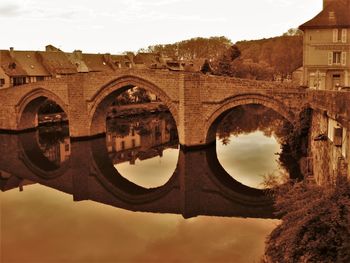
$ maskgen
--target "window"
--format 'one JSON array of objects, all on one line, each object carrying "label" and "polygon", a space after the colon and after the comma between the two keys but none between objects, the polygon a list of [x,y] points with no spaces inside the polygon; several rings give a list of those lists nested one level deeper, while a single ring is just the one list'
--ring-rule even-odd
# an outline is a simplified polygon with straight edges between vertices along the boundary
[{"label": "window", "polygon": [[0,81],[0,87],[3,87],[5,84],[5,79],[1,78]]},{"label": "window", "polygon": [[333,29],[333,42],[335,43],[339,42],[346,43],[347,41],[347,29]]},{"label": "window", "polygon": [[336,42],[338,42],[338,31],[340,30],[336,29],[333,29],[333,40],[334,44]]},{"label": "window", "polygon": [[17,86],[19,85],[26,84],[26,78],[24,77],[15,77],[12,79],[13,83],[12,81],[13,86]]},{"label": "window", "polygon": [[344,43],[348,42],[347,41],[347,29],[343,29],[341,30],[342,32],[341,37],[341,41]]},{"label": "window", "polygon": [[341,62],[341,52],[333,52],[333,64],[340,64]]},{"label": "window", "polygon": [[121,143],[121,150],[125,150],[125,142],[123,140]]},{"label": "window", "polygon": [[346,66],[346,55],[347,53],[346,52],[342,52],[341,57],[341,64],[342,66]]},{"label": "window", "polygon": [[36,79],[36,81],[43,81],[44,80],[44,76],[37,76]]},{"label": "window", "polygon": [[329,52],[328,55],[328,65],[339,65],[346,66],[346,52],[335,51],[333,52]]}]

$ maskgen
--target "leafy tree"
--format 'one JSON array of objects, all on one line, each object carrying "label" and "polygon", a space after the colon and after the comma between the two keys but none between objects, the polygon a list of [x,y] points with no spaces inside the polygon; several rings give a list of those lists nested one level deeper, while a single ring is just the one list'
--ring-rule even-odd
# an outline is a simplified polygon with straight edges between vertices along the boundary
[{"label": "leafy tree", "polygon": [[51,100],[47,100],[40,106],[38,114],[46,114],[61,113],[63,112],[62,108],[54,101]]},{"label": "leafy tree", "polygon": [[127,90],[120,94],[112,104],[113,105],[119,105],[119,106],[123,105],[139,103],[147,103],[151,101],[151,99],[148,92],[144,89],[142,88],[136,87],[129,90]]},{"label": "leafy tree", "polygon": [[303,35],[303,31],[298,29],[299,28],[290,28],[287,32],[282,35],[285,36],[301,36]]},{"label": "leafy tree", "polygon": [[220,37],[215,37],[205,38],[199,37],[170,44],[149,46],[149,47],[145,49],[141,49],[140,52],[148,52],[178,59],[182,59],[189,60],[203,58],[213,60],[219,57],[225,50],[232,45],[232,41],[227,38],[222,36]]},{"label": "leafy tree", "polygon": [[212,71],[209,61],[208,62],[207,58],[202,66],[200,71],[205,74],[210,73],[212,73]]},{"label": "leafy tree", "polygon": [[265,253],[268,262],[350,262],[350,182],[344,177],[339,177],[334,187],[324,186],[319,186],[305,182],[295,183],[290,183],[277,187],[274,191],[275,205],[278,215],[282,217],[282,223],[272,232],[268,238]]}]

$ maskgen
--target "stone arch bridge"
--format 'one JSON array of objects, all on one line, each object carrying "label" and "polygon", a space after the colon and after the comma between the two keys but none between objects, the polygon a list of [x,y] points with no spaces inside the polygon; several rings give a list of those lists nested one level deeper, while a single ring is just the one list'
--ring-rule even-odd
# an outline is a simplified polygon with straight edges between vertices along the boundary
[{"label": "stone arch bridge", "polygon": [[[154,93],[167,105],[176,122],[178,129],[180,144],[184,146],[197,146],[207,144],[215,140],[216,125],[226,111],[237,106],[247,104],[261,104],[276,111],[293,123],[297,121],[301,109],[313,103],[322,103],[315,94],[290,83],[280,83],[249,80],[206,75],[200,73],[176,72],[157,70],[146,70],[127,69],[112,73],[86,73],[4,89],[0,90],[0,130],[19,132],[37,127],[36,113],[42,102],[47,99],[54,100],[68,114],[70,133],[71,138],[86,138],[105,133],[106,129],[105,119],[107,109],[115,96],[128,89],[135,86],[141,87]],[[336,105],[331,110],[338,111]],[[345,115],[350,116],[348,108]]]}]

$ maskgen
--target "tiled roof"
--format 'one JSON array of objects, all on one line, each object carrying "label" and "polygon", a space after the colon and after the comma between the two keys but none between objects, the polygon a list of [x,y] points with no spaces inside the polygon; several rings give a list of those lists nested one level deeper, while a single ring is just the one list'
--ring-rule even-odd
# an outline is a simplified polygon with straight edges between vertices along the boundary
[{"label": "tiled roof", "polygon": [[1,67],[8,76],[13,76],[11,77],[20,76],[25,76],[28,74],[27,73],[15,59],[11,57],[10,52],[7,50],[0,50],[0,65]]},{"label": "tiled roof", "polygon": [[325,6],[323,10],[317,15],[313,18],[300,26],[299,28],[302,30],[310,28],[350,28],[350,0],[338,0],[331,2]]},{"label": "tiled roof", "polygon": [[76,66],[78,72],[80,73],[84,73],[89,72],[89,68],[88,67],[85,63],[82,58],[82,52],[78,50],[76,50],[72,53],[65,53],[68,59],[72,64]]},{"label": "tiled roof", "polygon": [[155,66],[159,64],[161,64],[159,59],[159,55],[158,55],[151,53],[138,53],[134,58],[134,63],[137,64],[143,64],[149,67]]},{"label": "tiled roof", "polygon": [[85,63],[87,66],[90,72],[97,71],[112,71],[112,69],[105,60],[103,54],[82,54],[82,58]]},{"label": "tiled roof", "polygon": [[118,67],[118,62],[121,66],[121,68],[129,67],[130,66],[128,65],[133,63],[130,58],[126,55],[111,55],[111,60],[114,65]]},{"label": "tiled roof", "polygon": [[36,51],[13,51],[13,54],[14,58],[22,67],[27,73],[27,76],[50,76],[50,73],[47,71],[39,60]]},{"label": "tiled roof", "polygon": [[58,51],[54,52],[38,52],[39,57],[41,58],[42,62],[45,67],[52,75],[63,74],[73,74],[78,72],[76,66],[71,63],[65,53]]}]

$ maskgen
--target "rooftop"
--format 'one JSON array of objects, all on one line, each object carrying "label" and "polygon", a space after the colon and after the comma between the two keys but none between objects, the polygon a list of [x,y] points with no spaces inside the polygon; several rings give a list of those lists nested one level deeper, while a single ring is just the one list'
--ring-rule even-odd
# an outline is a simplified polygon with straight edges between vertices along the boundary
[{"label": "rooftop", "polygon": [[298,27],[302,30],[308,29],[327,28],[350,28],[350,0],[338,0],[336,1],[331,1],[325,5],[324,9],[318,14],[313,18],[300,26]]}]

